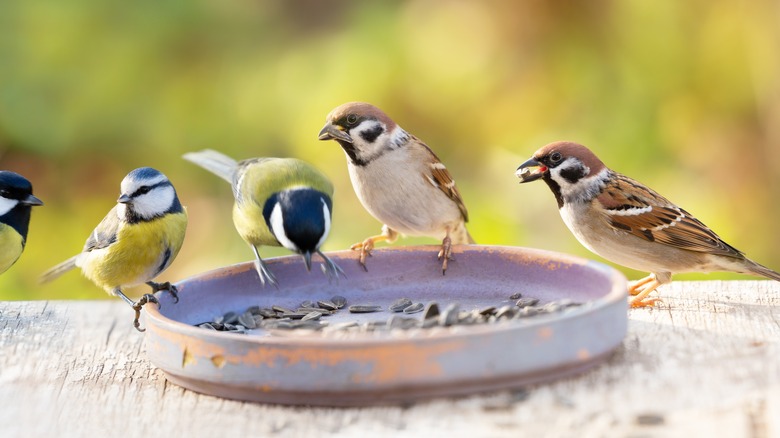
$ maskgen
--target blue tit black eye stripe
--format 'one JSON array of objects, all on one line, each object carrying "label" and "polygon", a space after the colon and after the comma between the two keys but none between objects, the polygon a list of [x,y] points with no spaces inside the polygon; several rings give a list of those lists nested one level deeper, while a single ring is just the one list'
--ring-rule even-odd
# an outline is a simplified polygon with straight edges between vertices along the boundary
[{"label": "blue tit black eye stripe", "polygon": [[139,188],[129,196],[136,197],[150,192],[156,188],[164,186],[171,186],[171,182],[166,180],[156,184],[149,186],[143,186]]}]

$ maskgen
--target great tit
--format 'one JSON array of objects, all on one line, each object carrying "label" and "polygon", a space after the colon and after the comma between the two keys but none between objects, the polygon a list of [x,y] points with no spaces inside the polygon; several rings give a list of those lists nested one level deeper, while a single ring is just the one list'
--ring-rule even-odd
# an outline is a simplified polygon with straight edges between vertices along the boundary
[{"label": "great tit", "polygon": [[302,256],[307,270],[311,270],[311,258],[313,253],[319,254],[325,262],[322,268],[330,280],[344,274],[343,270],[319,250],[330,232],[331,220],[333,185],[325,175],[304,161],[291,158],[251,158],[238,162],[223,154],[212,150],[184,154],[184,158],[210,171],[231,184],[234,196],[233,220],[236,229],[242,238],[252,249],[256,258],[255,266],[262,284],[269,283],[278,287],[278,281],[259,255],[258,246],[282,246]]},{"label": "great tit", "polygon": [[182,245],[187,225],[187,214],[179,200],[173,186],[166,176],[154,168],[144,167],[133,170],[123,179],[117,205],[111,209],[88,238],[81,253],[74,256],[47,271],[42,278],[43,282],[49,282],[77,266],[87,278],[112,295],[118,296],[133,307],[136,312],[134,327],[140,331],[139,320],[141,307],[148,302],[158,303],[154,295],[146,294],[138,302],[134,302],[124,294],[123,289],[144,283],[150,286],[153,292],[167,290],[178,301],[176,287],[168,282],[158,283],[150,281],[164,271],[176,257]]},{"label": "great tit", "polygon": [[25,178],[18,174],[10,171],[0,171],[0,274],[9,269],[20,257],[25,247],[31,213],[31,207],[43,205],[42,201],[32,195],[32,184]]}]

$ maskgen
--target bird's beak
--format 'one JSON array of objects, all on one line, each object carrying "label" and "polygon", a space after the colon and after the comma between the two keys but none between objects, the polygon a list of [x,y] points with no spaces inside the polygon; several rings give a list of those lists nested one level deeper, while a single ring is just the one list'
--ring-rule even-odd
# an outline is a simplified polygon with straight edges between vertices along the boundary
[{"label": "bird's beak", "polygon": [[520,183],[525,183],[537,180],[543,177],[548,170],[546,166],[545,166],[534,158],[530,158],[519,166],[516,172],[516,176],[521,180]]},{"label": "bird's beak", "polygon": [[312,271],[311,270],[311,263],[312,253],[308,251],[304,251],[302,255],[303,256],[305,265],[308,272]]},{"label": "bird's beak", "polygon": [[330,122],[328,122],[322,129],[319,134],[318,139],[321,140],[338,140],[343,141],[349,143],[353,143],[351,136],[340,127]]},{"label": "bird's beak", "polygon": [[33,206],[42,206],[43,202],[38,198],[30,194],[28,197],[22,200],[21,203],[26,205]]},{"label": "bird's beak", "polygon": [[131,198],[130,196],[126,194],[122,194],[118,199],[117,202],[119,203],[126,204],[131,202]]}]

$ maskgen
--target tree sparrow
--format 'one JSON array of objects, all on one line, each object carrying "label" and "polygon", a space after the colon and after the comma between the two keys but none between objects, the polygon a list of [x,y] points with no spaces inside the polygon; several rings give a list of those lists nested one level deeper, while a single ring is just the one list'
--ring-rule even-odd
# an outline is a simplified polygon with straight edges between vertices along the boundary
[{"label": "tree sparrow", "polygon": [[579,144],[568,142],[554,142],[543,147],[517,169],[516,174],[524,183],[541,179],[550,187],[557,201],[561,216],[578,241],[591,251],[613,262],[633,269],[652,272],[649,276],[630,285],[629,293],[634,296],[630,301],[631,307],[651,306],[659,299],[648,299],[648,295],[659,286],[670,282],[673,273],[723,271],[757,275],[780,281],[780,274],[750,260],[740,251],[731,246],[689,213],[639,182],[611,170],[587,148]]},{"label": "tree sparrow", "polygon": [[394,242],[400,234],[429,236],[443,239],[438,256],[442,260],[442,273],[446,271],[452,252],[452,244],[475,243],[464,226],[468,219],[467,211],[453,179],[444,165],[427,145],[403,129],[378,108],[368,103],[352,102],[336,107],[327,117],[327,122],[318,135],[320,140],[336,140],[346,153],[350,177],[357,196],[368,212],[384,224],[380,235],[372,236],[352,246],[352,250],[360,250],[360,262],[364,269],[366,259],[376,242],[383,241]]}]

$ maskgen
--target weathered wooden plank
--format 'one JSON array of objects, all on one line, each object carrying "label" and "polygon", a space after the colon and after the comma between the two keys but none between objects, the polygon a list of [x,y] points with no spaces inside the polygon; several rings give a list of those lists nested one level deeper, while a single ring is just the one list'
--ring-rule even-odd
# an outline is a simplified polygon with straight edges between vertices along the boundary
[{"label": "weathered wooden plank", "polygon": [[661,290],[665,301],[659,308],[631,310],[629,333],[622,347],[605,365],[583,375],[514,392],[503,392],[456,399],[440,399],[408,406],[336,409],[263,405],[224,400],[187,391],[166,382],[161,372],[150,366],[143,352],[143,337],[131,327],[132,312],[120,301],[0,302],[0,436],[84,436],[98,434],[137,436],[238,434],[298,436],[320,434],[353,435],[403,433],[411,435],[484,436],[674,436],[780,436],[780,283],[767,281],[706,282],[677,282]]}]

